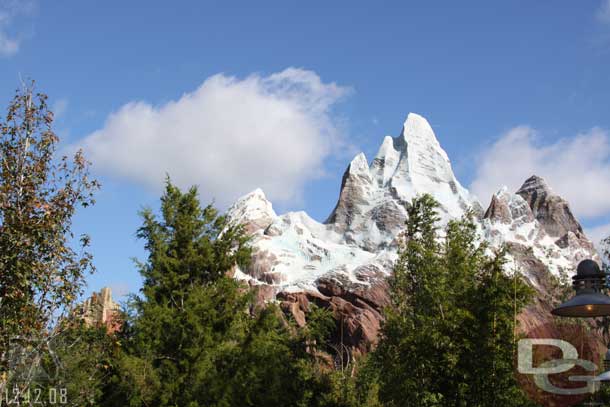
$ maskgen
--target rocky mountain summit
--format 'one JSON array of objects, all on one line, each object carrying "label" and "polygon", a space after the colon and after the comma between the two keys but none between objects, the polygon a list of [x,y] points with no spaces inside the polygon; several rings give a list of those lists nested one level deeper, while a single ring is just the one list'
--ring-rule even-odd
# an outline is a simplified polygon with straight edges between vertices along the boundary
[{"label": "rocky mountain summit", "polygon": [[[302,211],[277,215],[261,189],[256,190],[238,200],[229,210],[228,216],[232,221],[244,224],[251,235],[254,249],[252,262],[247,270],[235,270],[235,277],[257,287],[260,301],[277,300],[285,311],[291,314],[299,325],[303,325],[311,303],[332,309],[336,318],[342,326],[343,342],[354,349],[364,351],[375,342],[382,317],[381,310],[388,303],[387,278],[397,257],[398,242],[406,220],[405,204],[418,194],[429,193],[440,203],[441,224],[460,217],[468,210],[473,210],[480,221],[481,234],[493,247],[508,246],[510,261],[506,269],[520,269],[535,288],[543,292],[547,291],[553,278],[572,271],[578,261],[584,258],[599,259],[592,243],[588,240],[565,200],[555,194],[540,177],[531,176],[515,194],[502,187],[492,198],[486,211],[472,194],[459,183],[452,170],[450,161],[426,119],[416,114],[410,113],[399,137],[386,137],[370,165],[363,153],[357,155],[348,166],[343,176],[338,202],[326,221],[321,224]],[[545,305],[539,303],[531,310],[529,319],[543,318]]]},{"label": "rocky mountain summit", "polygon": [[120,309],[119,304],[113,300],[111,289],[108,287],[103,287],[99,293],[95,292],[80,305],[77,310],[78,315],[82,318],[87,325],[99,327],[100,326],[104,326],[111,332],[117,331],[120,327],[119,313]]}]

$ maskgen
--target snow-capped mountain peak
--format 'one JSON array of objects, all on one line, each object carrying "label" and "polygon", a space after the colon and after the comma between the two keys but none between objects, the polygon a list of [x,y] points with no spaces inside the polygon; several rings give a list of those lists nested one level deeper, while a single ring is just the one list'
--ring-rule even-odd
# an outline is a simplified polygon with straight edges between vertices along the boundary
[{"label": "snow-capped mountain peak", "polygon": [[594,248],[570,210],[568,203],[552,191],[540,177],[531,176],[515,194],[504,187],[494,195],[484,216],[479,203],[456,179],[447,155],[440,145],[428,121],[421,116],[411,113],[407,117],[400,136],[384,138],[376,156],[370,164],[361,152],[350,163],[344,173],[337,205],[324,223],[317,222],[304,212],[292,212],[278,216],[261,190],[256,190],[240,199],[230,209],[228,215],[231,221],[244,224],[251,235],[254,252],[251,266],[246,270],[236,270],[235,276],[261,288],[265,300],[278,299],[285,302],[297,320],[302,321],[310,300],[332,307],[347,319],[346,327],[355,345],[374,340],[381,316],[380,310],[387,301],[386,276],[390,274],[397,255],[398,243],[407,218],[406,205],[415,196],[428,193],[440,203],[441,223],[458,218],[470,207],[480,214],[480,228],[483,237],[494,247],[507,246],[512,266],[522,269],[535,287],[543,290],[550,274],[555,275],[571,269],[583,258],[598,258]]},{"label": "snow-capped mountain peak", "polygon": [[[393,138],[389,136],[385,137],[376,156],[369,167],[363,154],[356,156],[344,174],[339,199],[335,208],[327,220],[326,224],[333,224],[336,230],[341,233],[353,232],[358,233],[365,229],[372,229],[383,238],[374,242],[370,239],[365,241],[383,246],[387,244],[401,227],[406,216],[404,205],[417,195],[429,193],[439,202],[443,221],[460,216],[470,207],[480,208],[478,201],[459,183],[454,174],[447,155],[440,145],[432,129],[426,119],[419,115],[410,112],[405,122],[400,136]],[[382,213],[383,217],[375,216]]]},{"label": "snow-capped mountain peak", "polygon": [[359,176],[357,175],[364,176],[370,179],[370,175],[368,163],[366,157],[363,152],[355,156],[348,167],[348,172],[352,175]]},{"label": "snow-capped mountain peak", "polygon": [[421,116],[414,113],[410,113],[405,121],[400,139],[404,144],[406,158],[408,163],[408,172],[449,182],[454,178],[447,154],[441,147],[430,125],[426,119]]},{"label": "snow-capped mountain peak", "polygon": [[232,222],[242,224],[246,226],[246,230],[251,233],[256,230],[266,228],[277,216],[270,201],[266,197],[262,189],[258,188],[237,200],[229,209],[229,217]]},{"label": "snow-capped mountain peak", "polygon": [[359,267],[371,263],[380,266],[396,256],[397,238],[403,229],[407,217],[405,204],[418,194],[429,193],[440,203],[441,215],[444,222],[462,215],[465,210],[479,204],[455,178],[447,155],[440,145],[427,120],[418,114],[410,113],[405,121],[401,134],[397,137],[385,137],[374,160],[370,165],[363,153],[357,154],[347,167],[343,176],[339,198],[333,211],[324,223],[318,223],[302,212],[277,215],[261,190],[256,190],[238,200],[229,211],[229,217],[235,221],[246,224],[247,230],[252,233],[259,255],[254,261],[256,270],[253,275],[261,281],[273,281],[285,288],[292,286],[314,285],[315,280],[326,273],[344,274],[350,281],[355,278],[355,272]]}]

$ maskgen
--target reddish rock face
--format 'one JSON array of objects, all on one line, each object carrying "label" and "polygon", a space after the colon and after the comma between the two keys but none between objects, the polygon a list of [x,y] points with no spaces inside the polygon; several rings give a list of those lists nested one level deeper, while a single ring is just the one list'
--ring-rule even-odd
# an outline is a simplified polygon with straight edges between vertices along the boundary
[{"label": "reddish rock face", "polygon": [[534,175],[526,180],[517,193],[527,201],[536,219],[548,235],[556,239],[556,243],[559,247],[573,249],[583,247],[591,251],[595,250],[592,244],[585,235],[581,225],[573,214],[567,201],[553,192],[542,178]]},{"label": "reddish rock face", "polygon": [[[550,343],[549,340],[558,340],[574,350],[577,361],[567,361],[567,366],[560,371],[539,376],[535,376],[523,368],[519,369],[518,354],[515,361],[516,379],[520,386],[528,397],[538,405],[544,406],[565,407],[580,405],[589,396],[593,390],[584,379],[597,375],[603,367],[603,356],[606,351],[606,345],[580,321],[573,320],[553,321],[537,324],[521,331],[517,340],[524,341],[535,339],[543,342],[533,346],[528,346],[518,352],[528,353],[527,348],[531,353],[526,357],[530,362],[532,368],[539,369],[549,362],[569,358],[561,347]],[[528,315],[521,316],[528,324],[531,320]],[[583,380],[577,377],[583,375]],[[547,382],[541,381],[542,377]]]},{"label": "reddish rock face", "polygon": [[304,326],[312,303],[320,307],[331,310],[337,323],[337,328],[333,338],[333,342],[344,345],[360,353],[367,352],[376,343],[382,319],[383,308],[389,304],[388,287],[386,280],[379,275],[372,275],[370,285],[347,284],[332,278],[323,278],[318,281],[318,292],[308,291],[287,293],[283,292],[278,293],[277,298],[280,302],[280,307],[294,318],[298,326]]},{"label": "reddish rock face", "polygon": [[498,222],[506,224],[510,224],[512,221],[511,211],[507,202],[498,198],[495,194],[492,198],[490,205],[484,215],[484,218],[491,219],[496,222]]},{"label": "reddish rock face", "polygon": [[110,333],[118,331],[121,327],[121,323],[119,305],[113,300],[111,290],[109,287],[103,287],[99,293],[95,292],[80,306],[78,311],[85,323],[91,326],[105,326]]},{"label": "reddish rock face", "polygon": [[534,175],[526,180],[517,193],[524,198],[529,205],[535,217],[540,223],[549,236],[558,237],[562,237],[570,231],[578,235],[584,235],[583,231],[581,226],[572,213],[568,203],[564,199],[557,195],[555,195],[542,178]]}]

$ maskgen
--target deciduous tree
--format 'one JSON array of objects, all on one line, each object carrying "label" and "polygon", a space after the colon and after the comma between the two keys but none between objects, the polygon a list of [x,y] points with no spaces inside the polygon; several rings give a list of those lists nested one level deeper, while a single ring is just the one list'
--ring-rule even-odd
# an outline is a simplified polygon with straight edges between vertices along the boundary
[{"label": "deciduous tree", "polygon": [[93,270],[92,257],[86,250],[89,243],[88,236],[75,237],[72,228],[72,221],[77,208],[93,204],[93,193],[100,185],[89,176],[89,165],[80,150],[71,157],[58,157],[56,152],[59,139],[52,129],[53,115],[46,105],[47,96],[35,92],[32,82],[18,91],[8,107],[6,117],[0,123],[0,388],[8,383],[10,358],[15,363],[15,356],[36,346],[43,346],[52,335],[57,323],[69,310],[81,292],[86,273]]}]

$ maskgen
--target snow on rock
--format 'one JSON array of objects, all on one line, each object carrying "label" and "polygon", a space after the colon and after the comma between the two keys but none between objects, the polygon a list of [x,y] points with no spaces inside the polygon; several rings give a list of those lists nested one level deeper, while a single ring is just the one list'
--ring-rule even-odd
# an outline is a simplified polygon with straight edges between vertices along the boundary
[{"label": "snow on rock", "polygon": [[367,346],[376,334],[382,307],[388,302],[385,277],[390,273],[397,257],[398,241],[407,217],[405,206],[415,195],[430,193],[439,203],[442,224],[462,216],[466,210],[473,209],[481,220],[480,231],[493,247],[507,245],[512,266],[520,267],[537,289],[543,290],[549,273],[556,275],[573,270],[578,261],[584,258],[598,258],[593,246],[572,214],[566,201],[554,194],[540,177],[530,177],[515,194],[504,188],[494,195],[484,215],[480,203],[456,179],[449,160],[426,119],[412,112],[406,118],[400,137],[385,137],[370,166],[363,153],[357,155],[345,169],[337,204],[324,223],[317,222],[304,212],[291,212],[278,216],[262,191],[258,189],[241,198],[229,209],[228,216],[231,221],[242,223],[251,235],[254,251],[252,263],[247,270],[236,270],[235,277],[264,288],[265,300],[281,300],[301,323],[311,301],[331,308],[340,315],[354,345],[361,348]]},{"label": "snow on rock", "polygon": [[535,286],[540,287],[548,271],[555,276],[559,276],[572,273],[579,261],[586,258],[600,259],[593,245],[584,234],[580,225],[572,214],[566,201],[553,193],[542,178],[532,175],[515,194],[511,194],[505,186],[494,195],[482,221],[483,237],[496,247],[507,245],[510,257],[514,260],[514,265],[520,268]]},{"label": "snow on rock", "polygon": [[587,240],[581,226],[572,213],[568,203],[562,198],[554,193],[542,178],[534,175],[526,180],[517,193],[527,201],[532,210],[533,214],[540,223],[540,225],[549,236],[561,239],[570,232],[577,237]]},{"label": "snow on rock", "polygon": [[272,204],[267,200],[263,191],[259,188],[237,200],[228,210],[229,218],[236,223],[245,225],[246,229],[248,233],[253,233],[258,230],[266,228],[277,216],[273,209]]},{"label": "snow on rock", "polygon": [[480,203],[456,180],[447,155],[440,145],[426,119],[411,112],[405,122],[400,137],[385,137],[377,155],[369,166],[363,154],[357,155],[347,168],[343,177],[339,199],[335,208],[325,223],[329,225],[338,233],[342,234],[346,243],[356,245],[365,250],[373,252],[396,247],[395,238],[403,228],[406,217],[405,204],[409,202],[417,195],[425,193],[431,194],[440,204],[440,214],[444,222],[462,215],[466,209],[472,208],[480,212]]},{"label": "snow on rock", "polygon": [[541,177],[533,176],[526,180],[522,187],[515,193],[511,193],[504,187],[494,195],[481,223],[481,228],[484,238],[489,241],[492,247],[499,247],[503,244],[508,250],[507,271],[518,270],[524,274],[538,293],[534,302],[523,311],[519,318],[523,332],[538,326],[553,326],[549,319],[553,303],[550,299],[555,291],[555,282],[552,276],[564,279],[573,273],[576,266],[581,259],[590,258],[599,261],[599,257],[593,245],[584,234],[580,225],[572,214],[567,202],[553,192]]},{"label": "snow on rock", "polygon": [[[462,215],[464,210],[472,206],[476,201],[466,189],[462,187],[455,177],[447,154],[441,147],[432,129],[426,119],[416,114],[410,113],[405,121],[401,136],[394,140],[394,150],[400,154],[397,165],[389,181],[390,190],[400,199],[404,201],[410,201],[416,194],[429,193],[441,204],[441,210],[451,217],[458,217]],[[383,160],[387,156],[381,155],[375,159]],[[382,155],[385,151],[380,151]]]},{"label": "snow on rock", "polygon": [[461,216],[467,208],[481,206],[455,178],[447,155],[440,145],[426,119],[411,112],[405,122],[400,137],[385,137],[376,157],[370,165],[363,153],[358,154],[348,166],[343,176],[340,194],[335,208],[324,224],[317,222],[303,212],[293,212],[278,216],[259,188],[237,201],[229,211],[230,220],[244,224],[253,237],[255,252],[250,270],[244,271],[259,283],[274,284],[281,290],[316,290],[318,278],[330,275],[357,284],[368,284],[368,280],[356,272],[363,266],[372,265],[386,274],[390,272],[392,263],[396,256],[397,237],[404,228],[406,217],[405,204],[418,194],[429,193],[439,201],[444,221]]}]

